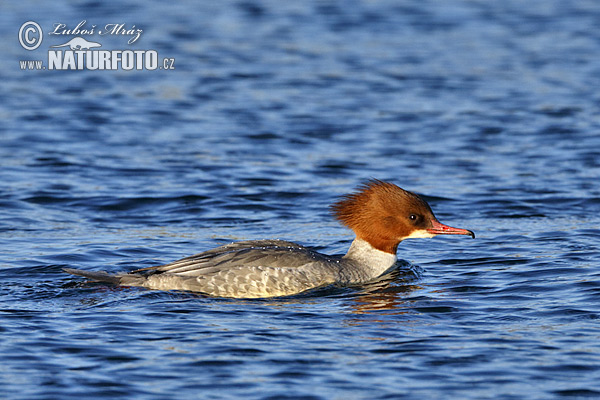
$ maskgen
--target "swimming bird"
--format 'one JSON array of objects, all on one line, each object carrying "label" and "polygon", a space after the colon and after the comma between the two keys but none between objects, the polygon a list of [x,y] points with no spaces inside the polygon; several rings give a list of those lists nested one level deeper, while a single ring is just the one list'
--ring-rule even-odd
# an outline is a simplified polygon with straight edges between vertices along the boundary
[{"label": "swimming bird", "polygon": [[354,232],[356,236],[346,255],[339,257],[320,253],[293,242],[278,240],[255,240],[235,242],[163,265],[140,269],[127,273],[112,275],[105,272],[95,272],[64,268],[65,272],[95,280],[125,286],[133,286],[161,290],[178,290],[198,292],[209,296],[233,298],[259,298],[287,296],[330,285],[347,286],[359,285],[375,280],[393,268],[397,258],[396,253],[399,242],[411,238],[428,238],[438,235],[466,235],[476,237],[472,231],[448,226],[439,222],[427,202],[417,195],[403,189],[392,183],[373,179],[363,184],[354,192],[344,196],[331,206],[331,211],[335,218]]}]

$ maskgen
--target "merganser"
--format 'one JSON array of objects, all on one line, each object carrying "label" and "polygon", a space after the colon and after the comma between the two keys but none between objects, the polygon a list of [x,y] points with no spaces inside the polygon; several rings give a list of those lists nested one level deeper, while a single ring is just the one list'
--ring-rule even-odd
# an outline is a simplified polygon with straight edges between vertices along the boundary
[{"label": "merganser", "polygon": [[103,272],[91,272],[73,269],[63,269],[69,273],[95,280],[126,286],[134,286],[160,290],[181,290],[197,292],[210,296],[233,298],[262,298],[294,295],[309,290],[329,285],[349,286],[363,284],[376,279],[392,269],[397,259],[396,255],[397,247],[402,240],[410,238],[428,238],[441,234],[469,235],[474,238],[474,233],[469,230],[450,227],[439,222],[428,205],[422,198],[391,183],[378,180],[370,180],[358,188],[356,192],[346,195],[330,207],[336,219],[353,231],[356,236],[345,256],[339,257],[322,254],[295,243],[281,240],[261,240],[236,242],[226,245],[164,265],[140,269],[127,273],[113,275]]}]

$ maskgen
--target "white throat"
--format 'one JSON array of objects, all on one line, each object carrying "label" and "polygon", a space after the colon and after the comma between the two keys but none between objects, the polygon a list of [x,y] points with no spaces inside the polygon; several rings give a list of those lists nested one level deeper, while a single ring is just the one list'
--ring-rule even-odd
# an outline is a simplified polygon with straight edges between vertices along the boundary
[{"label": "white throat", "polygon": [[427,230],[423,229],[413,231],[410,235],[402,238],[402,240],[414,238],[431,238],[437,235],[428,232]]},{"label": "white throat", "polygon": [[388,253],[374,248],[371,244],[364,240],[356,238],[352,243],[347,253],[343,258],[354,261],[367,275],[371,280],[380,276],[390,269],[395,263],[397,259],[396,254]]}]

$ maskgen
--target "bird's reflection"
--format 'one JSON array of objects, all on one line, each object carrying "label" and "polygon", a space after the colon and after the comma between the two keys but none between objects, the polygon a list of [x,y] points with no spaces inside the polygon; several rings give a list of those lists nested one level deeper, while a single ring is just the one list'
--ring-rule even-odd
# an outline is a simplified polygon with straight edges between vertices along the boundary
[{"label": "bird's reflection", "polygon": [[420,278],[423,271],[420,267],[416,266],[405,261],[399,261],[395,269],[384,275],[378,280],[362,286],[362,290],[355,295],[352,305],[354,313],[360,314],[369,312],[385,310],[400,314],[406,313],[406,299],[411,292],[422,287],[413,283]]}]

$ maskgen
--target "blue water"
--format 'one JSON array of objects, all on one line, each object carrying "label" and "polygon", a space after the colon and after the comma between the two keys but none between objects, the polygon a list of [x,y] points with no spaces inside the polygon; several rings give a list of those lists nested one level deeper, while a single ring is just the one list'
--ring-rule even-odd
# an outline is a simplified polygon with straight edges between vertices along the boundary
[{"label": "blue water", "polygon": [[[535,399],[600,397],[600,90],[600,5],[594,1],[350,1],[301,1],[146,2],[135,0],[115,6],[95,1],[60,3],[25,1],[0,6],[0,268],[0,389],[4,399],[130,398],[143,399]],[[273,238],[292,240],[330,254],[344,254],[352,234],[332,220],[326,206],[370,177],[388,180],[426,196],[441,222],[474,230],[478,238],[454,237],[404,241],[399,247],[399,270],[377,285],[277,299],[246,301],[208,298],[193,294],[107,286],[62,273],[62,267],[119,272],[164,263],[234,240]],[[51,45],[63,44],[73,36],[45,37],[40,49],[28,52],[17,43],[20,24],[31,19],[48,31],[56,22],[73,26],[85,19],[89,24],[125,23],[145,30],[131,48],[123,38],[90,36],[108,49],[153,49],[175,61],[175,71],[22,71],[18,60],[44,59]]]}]

